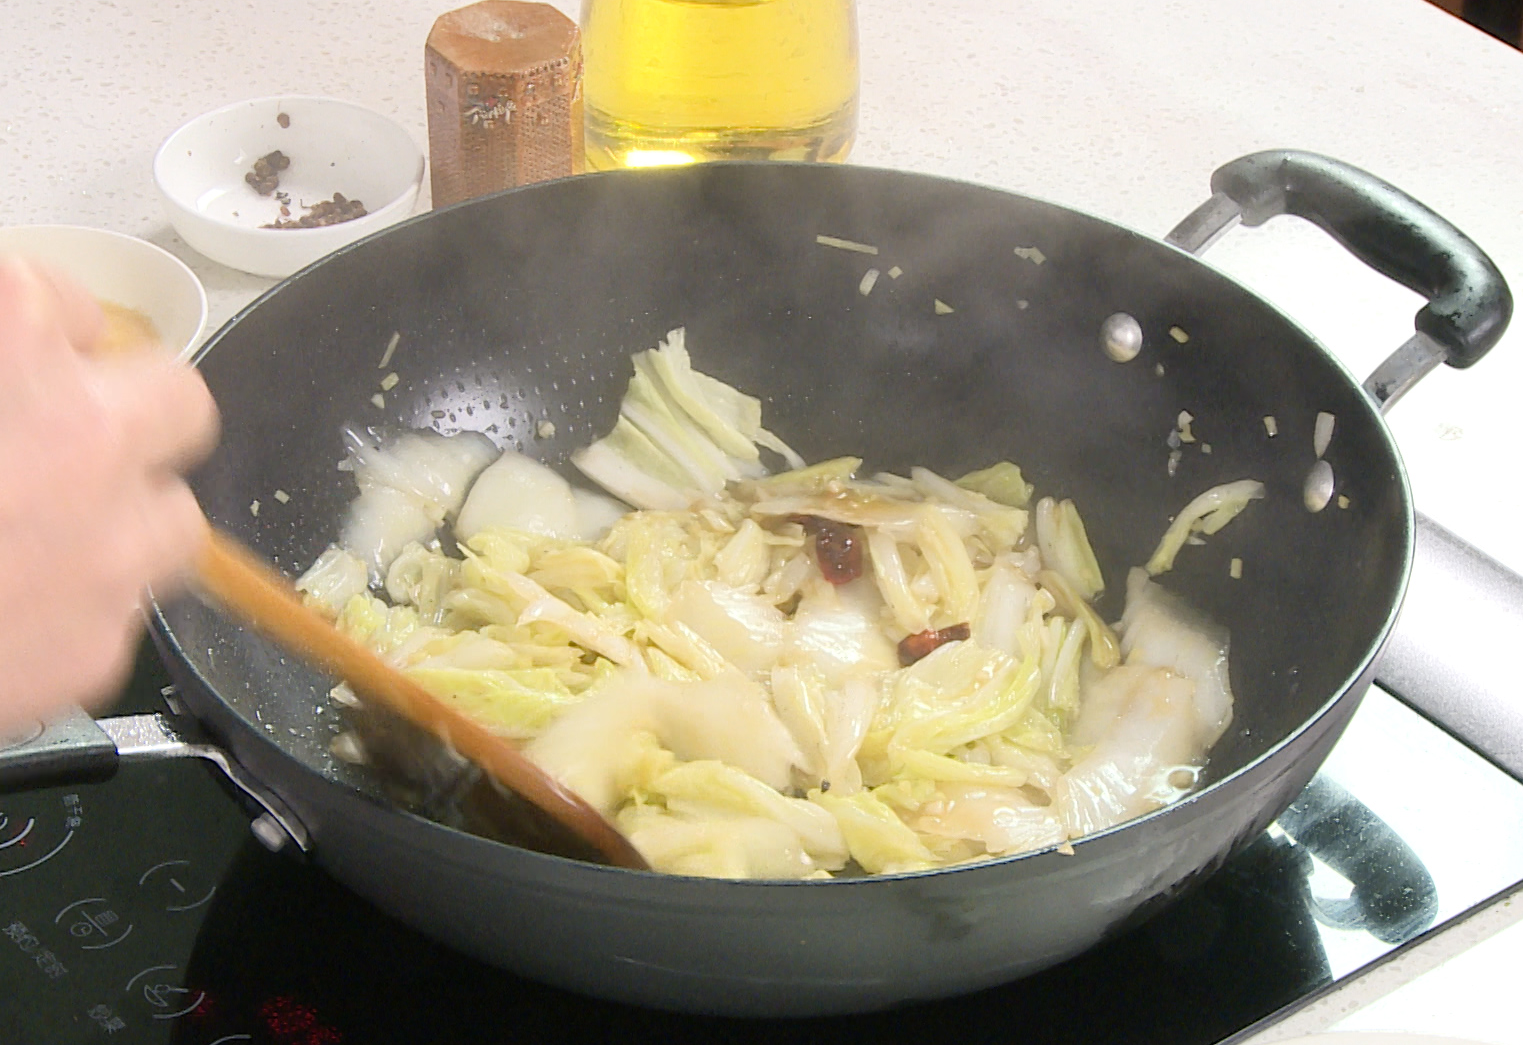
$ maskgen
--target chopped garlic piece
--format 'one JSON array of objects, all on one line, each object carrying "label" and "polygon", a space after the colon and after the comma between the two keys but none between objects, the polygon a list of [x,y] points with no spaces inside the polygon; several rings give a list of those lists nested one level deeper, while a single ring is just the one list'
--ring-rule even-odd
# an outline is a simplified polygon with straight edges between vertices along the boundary
[{"label": "chopped garlic piece", "polygon": [[1045,254],[1037,247],[1018,247],[1014,248],[1014,254],[1037,265],[1041,265],[1045,262],[1046,258]]},{"label": "chopped garlic piece", "polygon": [[277,489],[273,495],[275,500],[283,504],[288,503],[290,499],[289,494],[282,489]]},{"label": "chopped garlic piece", "polygon": [[815,238],[817,243],[825,246],[872,255],[876,255],[880,252],[877,247],[835,237],[818,234]]},{"label": "chopped garlic piece", "polygon": [[537,425],[536,432],[539,437],[543,439],[547,439],[553,437],[556,433],[556,427],[554,423],[548,420],[543,420]]},{"label": "chopped garlic piece", "polygon": [[400,332],[394,332],[391,337],[380,361],[377,368],[383,370],[387,368],[398,345],[400,340]]},{"label": "chopped garlic piece", "polygon": [[1276,437],[1278,430],[1276,418],[1272,415],[1267,415],[1263,418],[1263,422],[1267,435],[1271,438]]},{"label": "chopped garlic piece", "polygon": [[1229,566],[1229,576],[1233,579],[1241,579],[1242,573],[1243,562],[1241,558],[1235,557],[1231,559]]},{"label": "chopped garlic piece", "polygon": [[858,288],[861,295],[866,296],[870,294],[880,274],[878,268],[869,268],[863,276]]},{"label": "chopped garlic piece", "polygon": [[903,273],[903,269],[896,265],[888,270],[887,275],[892,279],[898,280]]},{"label": "chopped garlic piece", "polygon": [[257,518],[260,510],[260,501],[256,499],[251,502],[249,509],[251,515]]},{"label": "chopped garlic piece", "polygon": [[330,752],[337,758],[347,763],[359,765],[367,762],[368,758],[361,742],[353,732],[346,731],[335,737],[330,744]]},{"label": "chopped garlic piece", "polygon": [[1347,509],[1350,505],[1350,499],[1345,495],[1338,495],[1337,502],[1340,509]]},{"label": "chopped garlic piece", "polygon": [[1319,459],[1323,457],[1331,441],[1335,424],[1335,416],[1327,412],[1319,412],[1316,418],[1314,430],[1314,446],[1315,456]]},{"label": "chopped garlic piece", "polygon": [[935,314],[942,315],[953,313],[956,309],[939,299],[934,299],[934,306]]},{"label": "chopped garlic piece", "polygon": [[369,398],[371,403],[378,408],[384,409],[385,405],[385,398],[383,394],[378,393]]},{"label": "chopped garlic piece", "polygon": [[1170,337],[1180,344],[1186,344],[1190,339],[1189,334],[1181,327],[1176,325],[1169,328]]},{"label": "chopped garlic piece", "polygon": [[389,391],[397,385],[400,379],[397,373],[394,371],[387,374],[380,383],[380,387],[382,391]]}]

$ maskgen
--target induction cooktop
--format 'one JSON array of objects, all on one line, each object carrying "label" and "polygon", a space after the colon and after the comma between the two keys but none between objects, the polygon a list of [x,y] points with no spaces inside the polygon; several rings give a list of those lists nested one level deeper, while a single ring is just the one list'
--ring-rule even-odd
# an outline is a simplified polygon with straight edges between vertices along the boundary
[{"label": "induction cooktop", "polygon": [[[1374,688],[1323,769],[1284,817],[1196,889],[1139,927],[1045,973],[973,995],[866,1015],[787,1021],[694,1017],[593,1000],[533,983],[449,951],[346,891],[315,865],[266,851],[250,834],[246,815],[205,768],[186,762],[126,765],[106,783],[0,795],[0,1045],[170,1043],[189,1045],[397,1045],[612,1041],[627,1043],[693,1041],[788,1045],[819,1042],[1124,1043],[1206,1045],[1248,1035],[1523,882],[1523,836],[1491,829],[1497,822],[1523,822],[1523,785],[1401,702]],[[160,710],[168,677],[147,645],[113,712]]]}]

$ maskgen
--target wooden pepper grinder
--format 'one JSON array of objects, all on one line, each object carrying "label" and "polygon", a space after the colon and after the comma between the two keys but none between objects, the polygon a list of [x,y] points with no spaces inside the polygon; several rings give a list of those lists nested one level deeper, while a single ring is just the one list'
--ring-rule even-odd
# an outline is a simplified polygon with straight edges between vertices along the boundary
[{"label": "wooden pepper grinder", "polygon": [[580,173],[583,169],[582,66],[579,32],[575,23],[547,4],[496,0],[484,0],[440,16],[428,36],[425,53],[432,198],[436,207],[519,185]]}]

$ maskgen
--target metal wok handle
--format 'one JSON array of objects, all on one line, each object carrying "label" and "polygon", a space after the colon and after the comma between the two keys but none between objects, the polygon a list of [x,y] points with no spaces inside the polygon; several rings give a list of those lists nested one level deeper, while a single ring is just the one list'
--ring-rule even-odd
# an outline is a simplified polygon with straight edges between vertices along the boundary
[{"label": "metal wok handle", "polygon": [[[1417,333],[1371,374],[1364,386],[1383,412],[1441,361],[1460,367],[1472,365],[1500,339],[1512,314],[1512,296],[1499,270],[1477,246],[1444,219],[1389,184],[1350,166],[1308,152],[1276,151],[1250,155],[1226,164],[1212,176],[1213,196],[1174,228],[1167,241],[1194,254],[1203,251],[1239,222],[1256,225],[1279,213],[1293,213],[1313,221],[1375,268],[1430,298],[1416,318]],[[1517,681],[1506,656],[1523,630],[1523,578],[1424,516],[1417,514],[1413,568],[1401,616],[1381,656],[1376,681],[1518,777],[1523,778],[1523,704],[1517,700]]]},{"label": "metal wok handle", "polygon": [[140,714],[94,719],[77,708],[50,722],[40,723],[18,737],[0,738],[0,793],[67,783],[86,783],[109,779],[123,762],[195,757],[212,763],[261,810],[250,825],[255,836],[271,851],[289,847],[305,854],[309,848],[309,834],[297,816],[217,746],[187,740],[168,717],[160,714]]},{"label": "metal wok handle", "polygon": [[1372,374],[1364,387],[1383,408],[1392,404],[1420,378],[1442,362],[1461,368],[1473,365],[1500,340],[1513,311],[1513,298],[1499,269],[1477,245],[1445,219],[1394,186],[1362,170],[1316,153],[1277,149],[1241,157],[1219,168],[1211,178],[1213,196],[1169,233],[1168,241],[1197,254],[1239,222],[1254,227],[1277,215],[1291,214],[1315,223],[1372,268],[1424,296],[1428,302],[1415,316],[1416,334]]}]

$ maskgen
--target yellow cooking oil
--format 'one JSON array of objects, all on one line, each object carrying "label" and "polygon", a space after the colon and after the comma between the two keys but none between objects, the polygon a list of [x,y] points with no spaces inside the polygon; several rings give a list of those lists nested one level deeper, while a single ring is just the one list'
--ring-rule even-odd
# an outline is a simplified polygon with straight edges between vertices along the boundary
[{"label": "yellow cooking oil", "polygon": [[855,0],[584,0],[581,22],[584,58],[584,111],[587,166],[592,169],[670,165],[724,159],[844,160],[854,142],[857,120],[859,73]]}]

